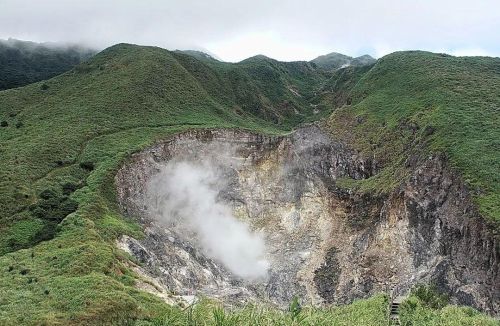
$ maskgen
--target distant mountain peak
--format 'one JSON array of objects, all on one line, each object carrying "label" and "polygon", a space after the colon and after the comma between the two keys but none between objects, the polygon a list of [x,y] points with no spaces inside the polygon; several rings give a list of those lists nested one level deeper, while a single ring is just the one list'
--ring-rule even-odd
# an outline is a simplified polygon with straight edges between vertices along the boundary
[{"label": "distant mountain peak", "polygon": [[350,56],[335,52],[333,52],[328,54],[319,56],[311,61],[313,63],[318,67],[325,70],[331,71],[347,67],[348,66],[360,66],[372,64],[377,60],[369,55],[364,55],[354,58]]},{"label": "distant mountain peak", "polygon": [[245,62],[262,61],[278,61],[274,59],[262,54],[258,54],[245,59],[240,62]]}]

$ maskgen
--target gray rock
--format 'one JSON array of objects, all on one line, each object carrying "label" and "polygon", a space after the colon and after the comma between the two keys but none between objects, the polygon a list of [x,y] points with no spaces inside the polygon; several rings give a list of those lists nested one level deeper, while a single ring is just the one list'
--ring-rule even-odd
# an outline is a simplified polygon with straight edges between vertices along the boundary
[{"label": "gray rock", "polygon": [[[421,282],[433,282],[450,296],[455,303],[470,305],[492,314],[500,312],[499,239],[477,211],[461,178],[448,167],[444,158],[437,156],[421,159],[413,158],[405,163],[414,171],[410,178],[389,195],[358,194],[336,187],[336,179],[343,177],[358,179],[369,178],[378,172],[377,161],[360,155],[346,145],[332,139],[316,125],[310,125],[284,137],[269,137],[236,130],[199,130],[182,133],[132,156],[116,175],[118,200],[124,213],[139,220],[147,236],[140,240],[123,237],[121,246],[127,248],[142,264],[142,269],[167,289],[183,295],[208,295],[236,304],[254,300],[266,301],[285,307],[295,294],[311,304],[347,303],[394,287],[400,295],[408,291],[411,286]],[[217,199],[232,207],[235,217],[248,223],[252,229],[264,233],[270,267],[267,280],[249,282],[232,275],[221,263],[207,257],[195,241],[196,235],[190,238],[157,221],[145,201],[146,184],[164,162],[171,160],[209,160],[225,180]]]}]

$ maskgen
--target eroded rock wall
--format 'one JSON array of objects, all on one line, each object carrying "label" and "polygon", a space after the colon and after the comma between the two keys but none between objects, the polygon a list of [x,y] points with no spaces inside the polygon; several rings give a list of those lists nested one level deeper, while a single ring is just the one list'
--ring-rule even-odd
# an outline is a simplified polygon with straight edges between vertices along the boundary
[{"label": "eroded rock wall", "polygon": [[[336,180],[341,177],[357,179],[367,178],[377,173],[377,162],[362,157],[345,145],[332,139],[315,125],[300,129],[288,136],[270,137],[234,130],[202,130],[183,133],[132,156],[116,176],[119,203],[126,214],[138,218],[145,230],[146,238],[141,240],[124,237],[119,245],[142,261],[142,270],[170,291],[186,295],[210,295],[235,303],[251,300],[263,300],[285,306],[295,294],[312,304],[344,303],[394,288],[401,295],[417,282],[434,282],[443,290],[451,294],[455,302],[471,305],[492,313],[499,312],[499,239],[477,213],[461,180],[446,167],[445,160],[438,156],[415,162],[411,178],[388,196],[356,193],[336,187]],[[250,282],[235,277],[219,262],[207,257],[196,241],[159,222],[145,200],[147,182],[171,159],[193,161],[210,161],[225,181],[219,190],[219,200],[232,208],[235,217],[249,224],[253,230],[264,234],[267,258],[270,262],[268,279]]]}]

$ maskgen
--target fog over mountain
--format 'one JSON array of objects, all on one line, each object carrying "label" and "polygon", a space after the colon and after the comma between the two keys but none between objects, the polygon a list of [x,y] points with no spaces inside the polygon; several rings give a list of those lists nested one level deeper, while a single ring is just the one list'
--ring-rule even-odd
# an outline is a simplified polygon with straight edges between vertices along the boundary
[{"label": "fog over mountain", "polygon": [[335,51],[355,57],[366,54],[378,57],[397,50],[419,49],[461,55],[500,55],[500,3],[495,0],[472,1],[462,0],[419,1],[363,0],[354,2],[317,0],[306,3],[297,0],[287,1],[196,1],[149,1],[146,6],[141,2],[109,0],[100,1],[92,0],[83,2],[56,0],[43,1],[17,0],[2,0],[0,4],[0,38],[10,37],[38,41],[77,42],[101,48],[122,42],[161,46],[170,49],[194,49],[215,54],[225,61],[238,61],[259,53],[280,60],[311,60],[317,56]]},{"label": "fog over mountain", "polygon": [[65,72],[94,55],[96,51],[92,49],[74,44],[58,43],[38,43],[13,39],[4,40],[0,39],[0,90],[18,87],[39,81],[48,79]]}]

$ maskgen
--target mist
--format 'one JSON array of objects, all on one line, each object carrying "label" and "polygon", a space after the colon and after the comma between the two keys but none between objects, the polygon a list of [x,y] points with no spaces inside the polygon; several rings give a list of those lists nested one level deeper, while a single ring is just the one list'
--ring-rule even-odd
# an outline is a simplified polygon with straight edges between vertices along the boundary
[{"label": "mist", "polygon": [[306,4],[300,0],[277,1],[245,1],[239,0],[227,1],[215,0],[211,1],[175,0],[141,2],[137,1],[98,0],[77,1],[57,0],[36,1],[30,0],[1,0],[0,5],[0,38],[13,38],[37,41],[72,42],[100,49],[122,42],[159,46],[170,49],[192,49],[213,53],[225,61],[236,62],[257,54],[261,54],[283,61],[310,60],[320,55],[335,51],[354,56],[366,54],[378,57],[397,50],[421,49],[437,52],[500,55],[500,2],[496,0],[471,1],[466,0],[414,1],[379,0],[344,1],[338,0],[315,0]]},{"label": "mist", "polygon": [[73,50],[83,52],[91,52],[94,54],[98,52],[98,49],[86,46],[73,42],[35,42],[27,40],[22,40],[11,38],[6,39],[0,39],[0,44],[7,47],[12,48],[22,49],[29,50],[46,49],[59,50]]},{"label": "mist", "polygon": [[213,165],[206,163],[194,163],[187,161],[171,161],[163,166],[158,174],[149,182],[147,190],[147,198],[155,218],[179,232],[198,245],[207,256],[221,263],[233,274],[247,280],[255,280],[266,277],[269,264],[265,257],[265,243],[262,235],[256,232],[252,232],[246,224],[233,216],[231,208],[218,199],[218,195],[224,184],[224,180]]}]

